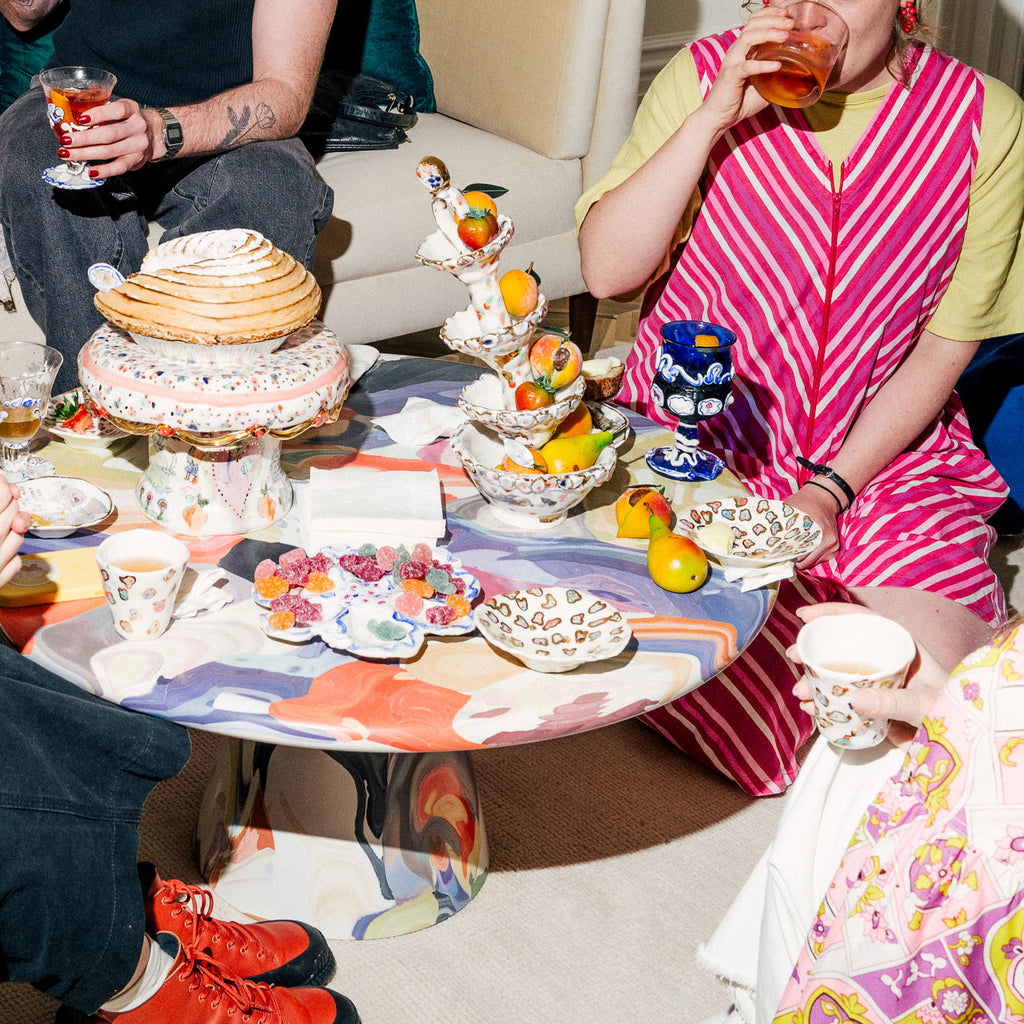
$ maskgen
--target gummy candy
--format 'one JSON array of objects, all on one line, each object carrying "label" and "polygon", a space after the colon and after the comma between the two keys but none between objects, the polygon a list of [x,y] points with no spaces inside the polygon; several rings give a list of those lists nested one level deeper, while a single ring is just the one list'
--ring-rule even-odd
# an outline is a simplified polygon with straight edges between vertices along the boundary
[{"label": "gummy candy", "polygon": [[434,588],[429,582],[418,579],[403,579],[401,582],[401,587],[404,592],[410,592],[427,599],[433,597],[435,592]]},{"label": "gummy candy", "polygon": [[460,618],[469,614],[471,608],[470,603],[466,598],[459,594],[450,594],[444,599],[447,606],[455,611],[456,617]]},{"label": "gummy candy", "polygon": [[271,576],[264,576],[255,580],[255,588],[257,592],[261,597],[269,599],[277,598],[289,591],[289,583],[276,574]]},{"label": "gummy candy", "polygon": [[271,601],[271,612],[289,610],[294,614],[296,622],[307,624],[321,621],[322,615],[320,606],[309,601],[296,594],[286,594]]},{"label": "gummy candy", "polygon": [[368,620],[366,625],[370,632],[383,641],[394,641],[404,639],[407,634],[406,629],[397,623],[390,620]]},{"label": "gummy candy", "polygon": [[451,594],[456,592],[456,589],[448,574],[436,568],[429,568],[426,573],[426,582],[431,585],[436,592],[440,594]]},{"label": "gummy candy", "polygon": [[416,544],[412,550],[411,557],[414,560],[423,562],[430,566],[433,558],[433,553],[431,547],[427,544],[423,542]]},{"label": "gummy candy", "polygon": [[381,579],[388,573],[368,557],[356,554],[348,554],[341,557],[340,564],[343,568],[364,581],[373,582]]},{"label": "gummy candy", "polygon": [[431,624],[444,626],[450,624],[454,619],[458,617],[454,609],[446,605],[438,605],[428,608],[426,614],[427,622]]},{"label": "gummy candy", "polygon": [[297,562],[306,560],[308,556],[303,548],[297,547],[286,552],[280,556],[279,565],[283,567]]},{"label": "gummy candy", "polygon": [[388,572],[393,569],[397,555],[396,549],[389,545],[383,545],[378,548],[375,556],[375,560],[380,567]]},{"label": "gummy candy", "polygon": [[254,571],[254,580],[258,580],[268,576],[275,575],[277,571],[277,565],[272,559],[263,559],[256,567]]},{"label": "gummy candy", "polygon": [[398,572],[399,578],[403,580],[408,579],[425,579],[429,564],[416,560],[410,559],[400,564]]},{"label": "gummy candy", "polygon": [[310,573],[317,572],[326,573],[332,568],[335,563],[329,556],[322,552],[308,558],[308,563]]},{"label": "gummy candy", "polygon": [[329,592],[334,588],[334,584],[329,575],[323,572],[315,571],[309,574],[306,582],[305,589],[310,592],[320,594]]},{"label": "gummy candy", "polygon": [[268,626],[274,630],[287,630],[296,624],[296,618],[294,612],[288,609],[284,609],[271,613],[268,619]]},{"label": "gummy candy", "polygon": [[414,617],[419,616],[422,611],[424,602],[422,597],[417,593],[413,592],[402,592],[396,596],[393,603],[396,610],[401,613],[410,617]]},{"label": "gummy candy", "polygon": [[362,556],[367,558],[374,559],[377,551],[376,545],[368,542],[357,548],[357,553]]},{"label": "gummy candy", "polygon": [[304,556],[300,558],[291,559],[286,563],[283,556],[279,563],[278,574],[292,585],[303,586],[308,578],[310,567],[310,560]]}]

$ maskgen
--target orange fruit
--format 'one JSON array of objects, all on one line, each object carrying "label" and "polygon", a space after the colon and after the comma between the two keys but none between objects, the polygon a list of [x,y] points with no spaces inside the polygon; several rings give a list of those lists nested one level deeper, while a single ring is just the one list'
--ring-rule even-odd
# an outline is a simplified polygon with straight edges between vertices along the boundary
[{"label": "orange fruit", "polygon": [[496,205],[492,197],[483,192],[477,191],[470,191],[463,194],[470,207],[481,210],[486,213],[490,213],[496,216],[497,212]]},{"label": "orange fruit", "polygon": [[715,335],[705,334],[697,334],[694,339],[696,347],[719,347],[720,341]]},{"label": "orange fruit", "polygon": [[536,309],[539,299],[539,288],[535,279],[529,273],[515,268],[502,275],[499,281],[499,285],[506,310],[513,317],[525,317]]},{"label": "orange fruit", "polygon": [[650,534],[649,520],[651,515],[657,516],[667,527],[671,527],[673,519],[673,512],[670,504],[660,492],[648,486],[636,486],[628,489],[617,499],[615,509],[618,526],[617,538],[648,538]]},{"label": "orange fruit", "polygon": [[[519,442],[505,439],[506,454],[497,468],[508,472],[522,474],[545,474],[548,470],[547,462],[539,451]],[[511,457],[514,452],[515,458]]]},{"label": "orange fruit", "polygon": [[590,411],[584,402],[580,402],[567,416],[563,418],[554,431],[553,438],[589,434],[593,429],[593,421]]}]

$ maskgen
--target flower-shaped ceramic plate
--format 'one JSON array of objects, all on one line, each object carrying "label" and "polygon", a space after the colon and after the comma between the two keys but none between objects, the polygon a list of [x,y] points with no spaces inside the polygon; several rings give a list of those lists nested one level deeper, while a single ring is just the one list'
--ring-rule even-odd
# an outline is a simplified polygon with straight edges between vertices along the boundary
[{"label": "flower-shaped ceramic plate", "polygon": [[132,435],[121,430],[104,418],[94,417],[92,427],[82,432],[63,427],[55,414],[55,410],[62,404],[76,399],[80,404],[83,399],[81,389],[75,389],[52,398],[43,424],[49,432],[72,448],[98,453],[104,453],[120,447],[132,439]]},{"label": "flower-shaped ceramic plate", "polygon": [[557,587],[535,587],[495,596],[475,612],[477,625],[489,644],[515,658],[533,670],[551,673],[568,671],[587,663],[600,661],[618,655],[630,641],[633,633],[624,615],[599,597],[583,590]]},{"label": "flower-shaped ceramic plate", "polygon": [[79,529],[96,525],[109,515],[113,507],[110,495],[90,482],[73,477],[51,476],[20,482],[19,507],[30,518],[29,532],[43,538],[59,538],[68,536]]},{"label": "flower-shaped ceramic plate", "polygon": [[[430,621],[431,610],[445,606],[444,594],[423,600],[419,611],[411,611],[400,581],[393,572],[387,572],[380,580],[364,580],[340,566],[339,560],[365,551],[370,547],[326,547],[320,552],[333,563],[326,573],[332,585],[329,591],[315,593],[303,587],[292,587],[291,594],[320,608],[320,621],[309,624],[299,623],[285,630],[271,627],[271,600],[252,590],[253,600],[264,609],[260,616],[261,626],[268,637],[299,644],[318,637],[334,649],[367,659],[403,659],[413,657],[421,648],[427,635],[458,636],[472,632],[476,625],[471,614],[462,615],[445,624]],[[471,604],[479,594],[480,585],[474,576],[443,548],[434,547],[432,565],[450,579],[455,588],[462,587],[461,594]]]},{"label": "flower-shaped ceramic plate", "polygon": [[[763,567],[798,559],[812,550],[820,543],[822,534],[820,527],[809,515],[783,502],[751,496],[743,496],[715,500],[689,508],[678,519],[677,530],[685,530],[703,548],[710,559],[725,568],[742,568]],[[733,531],[733,549],[727,554],[716,551],[701,542],[700,529],[713,524],[727,524]]]}]

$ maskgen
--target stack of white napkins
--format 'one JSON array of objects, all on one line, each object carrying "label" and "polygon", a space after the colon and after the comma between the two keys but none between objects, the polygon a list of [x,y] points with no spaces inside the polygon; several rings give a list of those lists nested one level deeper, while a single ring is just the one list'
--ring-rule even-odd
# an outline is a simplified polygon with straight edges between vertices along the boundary
[{"label": "stack of white napkins", "polygon": [[436,470],[422,471],[379,470],[351,466],[328,470],[311,467],[309,484],[299,494],[300,516],[303,544],[307,551],[315,551],[326,545],[347,546],[369,543],[411,546],[421,540],[432,545],[444,537],[446,530],[439,477]]},{"label": "stack of white napkins", "polygon": [[727,581],[732,582],[741,581],[741,591],[745,592],[763,587],[780,580],[792,579],[795,574],[795,561],[790,560],[763,567],[742,568],[738,567],[726,567],[722,570]]},{"label": "stack of white napkins", "polygon": [[457,407],[443,405],[422,397],[413,397],[408,400],[402,410],[398,413],[374,418],[374,423],[382,428],[396,443],[409,446],[420,446],[428,444],[441,437],[451,436],[466,419],[466,415]]}]

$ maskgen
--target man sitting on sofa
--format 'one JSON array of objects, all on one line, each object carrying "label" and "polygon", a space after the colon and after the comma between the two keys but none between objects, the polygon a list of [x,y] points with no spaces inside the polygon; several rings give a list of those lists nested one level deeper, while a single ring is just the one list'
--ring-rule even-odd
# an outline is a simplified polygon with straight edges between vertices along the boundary
[{"label": "man sitting on sofa", "polygon": [[[72,0],[56,33],[49,67],[80,65],[102,68],[118,76],[112,102],[86,112],[90,130],[71,132],[57,140],[48,120],[44,92],[38,85],[13,103],[0,119],[0,226],[29,311],[65,361],[54,389],[63,391],[77,384],[76,353],[103,319],[93,305],[87,269],[96,262],[110,263],[126,275],[137,270],[146,251],[147,219],[156,219],[166,230],[164,239],[220,228],[251,228],[312,269],[317,233],[326,223],[334,203],[331,189],[317,178],[312,158],[295,135],[307,114],[337,0],[227,0],[198,4],[169,0]],[[57,158],[89,161],[91,176],[107,180],[102,187],[68,192],[48,185],[40,176]],[[0,10],[15,29],[26,31],[51,12],[60,0],[0,0]]]}]

